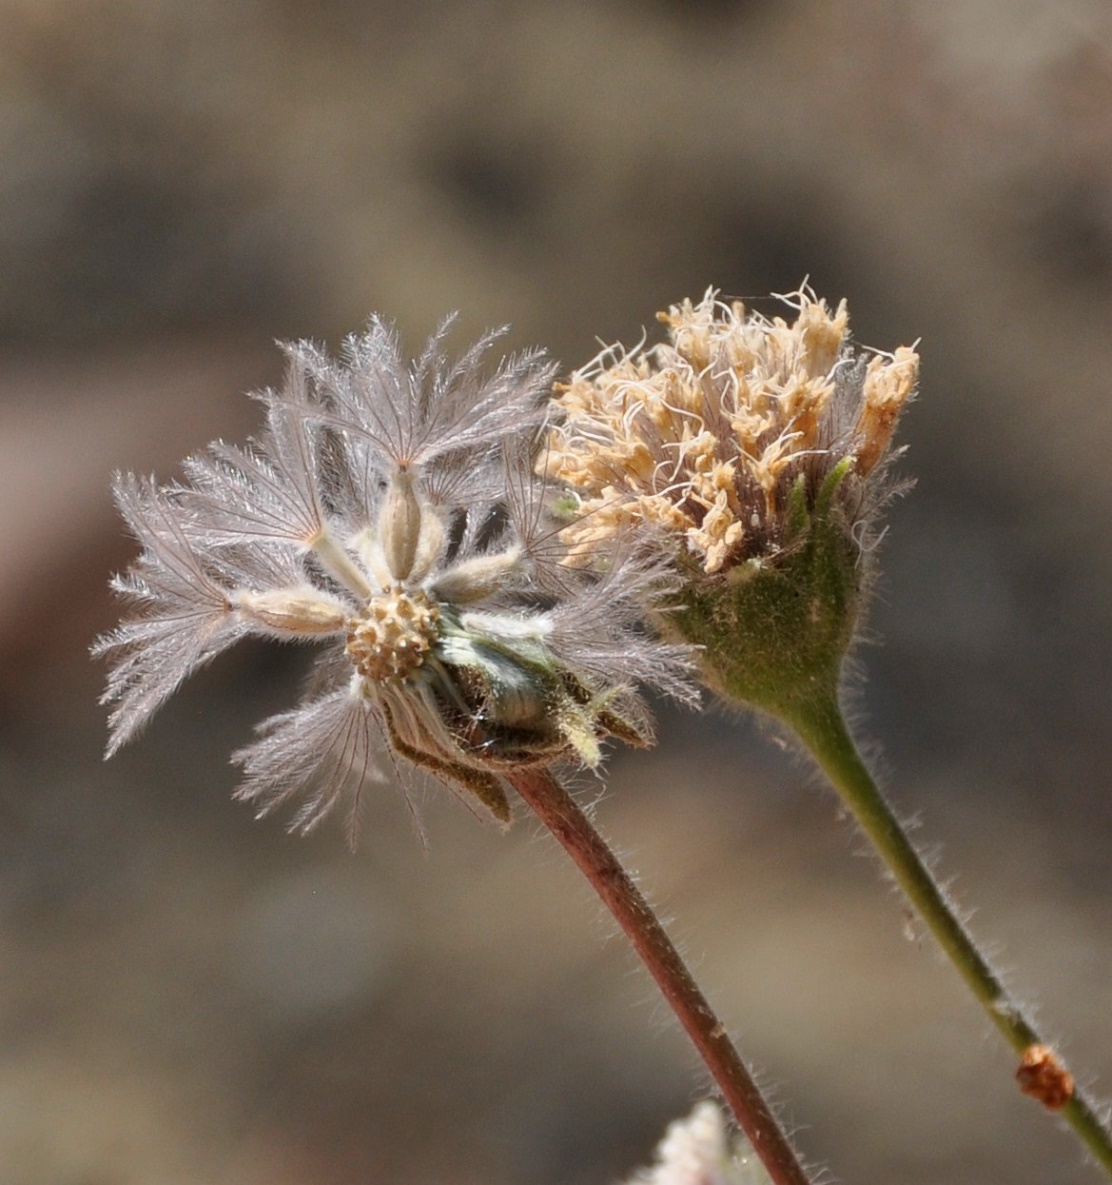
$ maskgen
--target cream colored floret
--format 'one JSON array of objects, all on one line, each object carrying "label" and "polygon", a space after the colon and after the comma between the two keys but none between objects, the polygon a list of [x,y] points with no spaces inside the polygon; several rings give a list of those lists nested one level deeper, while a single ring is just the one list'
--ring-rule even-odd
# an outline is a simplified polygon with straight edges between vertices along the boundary
[{"label": "cream colored floret", "polygon": [[749,312],[742,303],[724,304],[711,291],[696,305],[687,299],[658,316],[668,327],[671,342],[627,355],[618,346],[604,353],[557,391],[564,420],[552,431],[544,466],[547,475],[571,486],[578,493],[580,517],[564,534],[577,552],[638,520],[682,534],[708,572],[718,571],[739,555],[750,532],[766,530],[784,510],[784,491],[805,457],[829,456],[832,463],[852,455],[859,478],[873,470],[887,450],[897,420],[917,381],[918,358],[914,350],[903,346],[892,356],[872,357],[859,390],[852,439],[835,440],[830,418],[841,366],[848,365],[848,311],[844,300],[833,311],[805,289],[788,299],[798,309],[794,323]]}]

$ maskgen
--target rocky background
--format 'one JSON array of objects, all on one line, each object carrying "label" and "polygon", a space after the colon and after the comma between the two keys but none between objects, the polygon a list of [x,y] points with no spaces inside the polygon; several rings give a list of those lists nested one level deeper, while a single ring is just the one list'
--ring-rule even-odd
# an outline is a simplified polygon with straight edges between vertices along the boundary
[{"label": "rocky background", "polygon": [[[137,745],[103,766],[104,716],[86,647],[115,617],[104,582],[131,554],[107,495],[115,467],[172,475],[177,458],[215,437],[243,438],[258,412],[241,394],[279,377],[275,337],[340,338],[376,309],[394,318],[414,348],[447,310],[461,309],[460,338],[511,321],[513,345],[546,343],[570,368],[608,339],[635,340],[659,307],[712,286],[748,299],[810,283],[828,299],[849,298],[857,339],[884,348],[922,338],[923,392],[901,429],[917,489],[894,508],[861,698],[861,734],[882,741],[887,781],[1003,964],[1081,1074],[1112,1095],[1112,632],[1112,16],[1103,0],[830,0],[550,0],[546,3],[241,0],[0,0],[0,1178],[8,1185],[578,1185],[610,1182],[645,1160],[662,1127],[706,1087],[689,1049],[566,861],[526,818],[504,837],[439,793],[421,805],[429,842],[423,851],[399,795],[375,802],[355,857],[334,826],[303,842],[231,803],[228,756],[263,714],[293,700],[305,655],[245,647],[190,684]],[[878,875],[827,789],[749,721],[664,711],[655,753],[614,753],[598,817],[641,873],[748,1055],[764,1069],[809,1159],[854,1185],[1084,1185],[1102,1178],[1012,1081],[1013,1060]]]}]

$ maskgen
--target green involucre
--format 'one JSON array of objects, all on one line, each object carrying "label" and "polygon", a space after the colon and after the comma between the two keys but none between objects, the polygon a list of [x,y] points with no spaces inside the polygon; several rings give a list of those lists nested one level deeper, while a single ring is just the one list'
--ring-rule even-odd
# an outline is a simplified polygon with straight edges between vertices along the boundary
[{"label": "green involucre", "polygon": [[755,706],[789,722],[836,695],[842,663],[853,637],[861,600],[859,552],[836,492],[853,464],[847,459],[830,472],[810,507],[802,474],[791,491],[786,542],[777,554],[745,561],[723,574],[709,576],[693,566],[675,607],[662,616],[665,630],[701,647],[700,662],[705,683],[729,701]]}]

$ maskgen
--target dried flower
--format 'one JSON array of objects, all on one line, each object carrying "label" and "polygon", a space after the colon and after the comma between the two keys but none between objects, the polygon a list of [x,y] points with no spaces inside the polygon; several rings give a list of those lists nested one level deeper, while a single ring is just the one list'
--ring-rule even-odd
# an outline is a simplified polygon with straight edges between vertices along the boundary
[{"label": "dried flower", "polygon": [[626,1185],[768,1185],[770,1178],[755,1156],[743,1154],[741,1140],[735,1148],[730,1139],[722,1112],[714,1103],[705,1100],[696,1106],[688,1118],[671,1123],[656,1152],[656,1164],[650,1169],[640,1170]]},{"label": "dried flower", "polygon": [[903,346],[892,356],[857,357],[847,342],[848,316],[844,300],[833,313],[806,289],[793,296],[799,313],[793,325],[718,301],[712,289],[697,306],[687,301],[658,316],[669,328],[671,343],[627,353],[618,346],[607,349],[561,388],[559,404],[566,417],[553,431],[547,471],[579,492],[579,521],[567,529],[567,537],[582,549],[631,521],[645,521],[683,535],[687,548],[709,575],[784,549],[792,491],[802,474],[815,488],[844,460],[851,459],[857,485],[873,474],[887,449],[900,412],[915,386],[918,361],[914,350]]},{"label": "dried flower", "polygon": [[412,366],[403,364],[393,329],[375,318],[365,334],[348,339],[344,359],[333,360],[305,342],[289,346],[286,384],[258,396],[266,408],[266,430],[244,449],[217,442],[185,461],[186,482],[164,486],[129,475],[116,478],[116,500],[143,550],[136,564],[113,584],[139,611],[94,647],[113,662],[104,701],[112,704],[110,754],[132,737],[189,674],[246,635],[325,642],[315,687],[302,705],[263,723],[258,741],[233,755],[246,774],[237,796],[257,803],[261,815],[292,798],[302,800],[290,826],[306,832],[343,800],[353,837],[362,790],[392,768],[421,769],[472,795],[501,821],[510,818],[502,772],[568,758],[596,767],[606,735],[644,745],[651,737],[650,720],[633,684],[640,678],[672,694],[687,695],[682,650],[656,642],[638,629],[638,603],[662,573],[626,552],[602,575],[577,574],[561,563],[564,550],[546,516],[544,487],[532,474],[551,368],[537,352],[504,360],[489,374],[483,370],[491,334],[450,364],[443,350],[447,321]]},{"label": "dried flower", "polygon": [[685,587],[664,628],[702,646],[706,681],[727,696],[777,711],[817,679],[834,680],[858,619],[879,508],[892,491],[885,476],[895,424],[915,388],[919,361],[914,350],[903,346],[892,355],[857,353],[849,343],[846,303],[833,310],[805,288],[785,299],[796,311],[795,321],[769,320],[737,303],[725,305],[711,289],[698,305],[686,301],[661,315],[671,342],[629,352],[611,346],[558,390],[561,419],[552,429],[544,471],[570,488],[572,521],[563,538],[582,557],[633,523],[650,525],[672,541]]}]

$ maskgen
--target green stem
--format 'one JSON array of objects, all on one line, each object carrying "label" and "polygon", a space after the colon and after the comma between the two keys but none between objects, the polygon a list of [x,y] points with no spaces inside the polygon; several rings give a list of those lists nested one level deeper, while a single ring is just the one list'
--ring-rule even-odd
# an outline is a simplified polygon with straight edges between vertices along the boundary
[{"label": "green stem", "polygon": [[[1031,1047],[1046,1045],[978,947],[883,796],[857,751],[834,695],[796,703],[795,709],[784,714],[838,791],[893,876],[1012,1048],[1021,1055]],[[1112,1176],[1112,1134],[1083,1093],[1076,1089],[1060,1111],[1100,1165]]]},{"label": "green stem", "polygon": [[775,1185],[809,1185],[809,1178],[733,1043],[652,909],[629,874],[572,796],[547,770],[536,766],[505,774],[510,783],[583,872],[631,942],[705,1062],[737,1120]]}]

